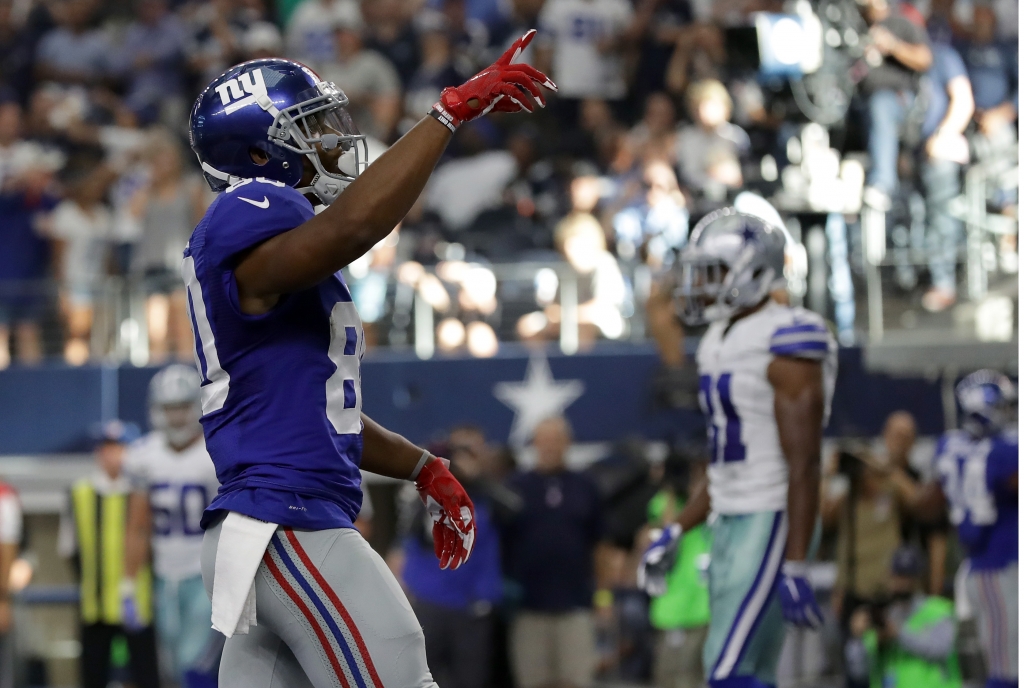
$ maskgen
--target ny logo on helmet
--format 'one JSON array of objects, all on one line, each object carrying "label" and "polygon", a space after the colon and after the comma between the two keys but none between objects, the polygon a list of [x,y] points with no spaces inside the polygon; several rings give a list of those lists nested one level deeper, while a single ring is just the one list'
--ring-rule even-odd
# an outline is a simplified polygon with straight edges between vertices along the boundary
[{"label": "ny logo on helmet", "polygon": [[227,80],[215,88],[225,108],[225,114],[230,114],[242,108],[257,102],[257,98],[267,93],[261,68],[242,74],[238,77]]}]

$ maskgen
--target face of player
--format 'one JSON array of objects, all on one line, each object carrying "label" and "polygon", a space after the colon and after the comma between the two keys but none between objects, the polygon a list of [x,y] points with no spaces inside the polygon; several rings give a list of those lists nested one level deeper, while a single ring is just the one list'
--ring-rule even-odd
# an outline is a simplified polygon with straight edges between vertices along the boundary
[{"label": "face of player", "polygon": [[177,449],[182,449],[187,447],[198,438],[202,431],[196,411],[196,406],[192,403],[166,405],[162,407],[165,423],[164,432],[171,446]]},{"label": "face of player", "polygon": [[113,480],[118,478],[121,473],[123,463],[124,445],[120,443],[107,441],[100,444],[96,451],[96,459],[99,466],[109,478]]},{"label": "face of player", "polygon": [[[315,145],[320,160],[326,170],[330,172],[341,172],[339,163],[345,151],[340,146],[330,150],[325,150],[318,144]],[[309,159],[304,157],[303,160],[303,176],[299,186],[303,187],[311,185],[317,172],[313,164]]]}]

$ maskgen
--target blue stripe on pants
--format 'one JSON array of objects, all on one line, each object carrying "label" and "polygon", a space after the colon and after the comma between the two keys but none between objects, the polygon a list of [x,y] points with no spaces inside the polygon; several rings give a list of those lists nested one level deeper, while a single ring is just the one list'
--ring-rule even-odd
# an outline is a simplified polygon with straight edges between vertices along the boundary
[{"label": "blue stripe on pants", "polygon": [[712,526],[712,554],[709,572],[709,588],[711,596],[711,624],[704,655],[709,680],[718,681],[744,675],[755,676],[766,684],[774,683],[776,666],[783,636],[783,622],[775,591],[775,584],[783,556],[788,528],[786,516],[781,512],[762,512],[754,514],[720,515]]}]

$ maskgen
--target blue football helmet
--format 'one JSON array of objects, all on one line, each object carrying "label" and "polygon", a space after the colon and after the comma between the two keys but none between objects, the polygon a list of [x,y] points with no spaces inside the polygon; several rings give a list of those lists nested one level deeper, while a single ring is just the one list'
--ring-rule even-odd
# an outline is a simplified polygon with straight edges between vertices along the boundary
[{"label": "blue football helmet", "polygon": [[963,423],[964,429],[977,437],[989,436],[1010,428],[1016,421],[1017,391],[1016,385],[1005,375],[993,370],[983,369],[966,376],[956,387],[956,397],[964,416]]},{"label": "blue football helmet", "polygon": [[[360,135],[346,109],[348,97],[332,83],[324,82],[310,68],[286,59],[269,58],[249,61],[235,66],[211,82],[199,96],[191,112],[189,133],[190,143],[199,160],[208,183],[214,191],[220,191],[241,180],[261,177],[281,182],[296,188],[303,176],[303,156],[310,160],[317,173],[310,185],[297,189],[303,193],[313,193],[328,206],[368,164],[368,151],[365,137]],[[326,151],[341,147],[343,152],[335,170],[328,170],[316,151],[318,145]],[[253,160],[251,149],[262,151],[268,159],[263,165]]]},{"label": "blue football helmet", "polygon": [[695,226],[687,246],[680,254],[677,264],[677,282],[675,294],[679,304],[680,316],[687,325],[699,325],[731,317],[742,310],[758,305],[775,289],[786,285],[784,274],[786,243],[786,231],[759,217],[740,212],[730,207],[710,213]]}]

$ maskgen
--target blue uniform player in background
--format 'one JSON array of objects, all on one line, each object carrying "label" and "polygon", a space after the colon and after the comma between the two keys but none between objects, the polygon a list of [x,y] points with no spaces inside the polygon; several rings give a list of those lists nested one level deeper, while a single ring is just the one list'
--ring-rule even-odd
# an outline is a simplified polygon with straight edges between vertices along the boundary
[{"label": "blue uniform player in background", "polygon": [[963,415],[962,428],[948,432],[940,439],[935,456],[936,482],[922,488],[917,499],[922,515],[934,515],[946,507],[968,559],[966,590],[969,603],[977,624],[988,673],[986,688],[1009,688],[1018,686],[1018,480],[1017,389],[1009,378],[993,370],[979,370],[963,379],[956,388],[956,396]]},{"label": "blue uniform player in background", "polygon": [[476,533],[472,503],[443,461],[375,423],[361,411],[360,362],[364,349],[362,328],[341,270],[389,234],[416,200],[458,125],[491,111],[530,111],[544,102],[539,85],[554,90],[554,83],[528,65],[513,63],[534,36],[532,31],[516,41],[496,63],[460,87],[445,89],[431,113],[368,167],[366,144],[346,111],[346,95],[302,65],[277,58],[239,64],[213,81],[198,98],[190,119],[190,143],[213,190],[221,192],[191,236],[182,265],[202,387],[202,426],[221,487],[203,516],[203,580],[212,599],[212,625],[227,636],[218,678],[221,686],[415,688],[435,686],[427,667],[422,630],[397,581],[353,526],[361,504],[360,469],[414,482],[432,517],[435,552],[442,568],[457,568],[471,553]]}]

